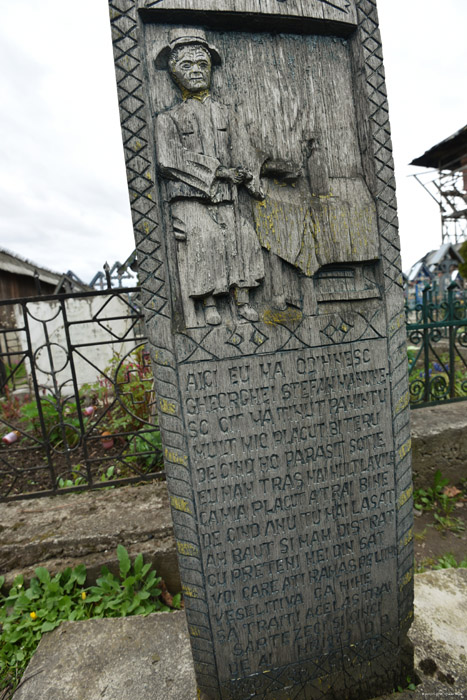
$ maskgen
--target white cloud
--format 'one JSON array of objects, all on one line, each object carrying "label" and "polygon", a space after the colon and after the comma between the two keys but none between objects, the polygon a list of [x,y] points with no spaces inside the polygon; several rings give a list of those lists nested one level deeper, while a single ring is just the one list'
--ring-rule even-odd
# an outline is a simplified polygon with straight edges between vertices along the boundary
[{"label": "white cloud", "polygon": [[[124,167],[107,8],[105,3],[82,0],[78,6],[56,0],[38,3],[31,0],[9,0],[4,9],[0,34],[0,60],[3,67],[0,80],[2,99],[0,112],[0,237],[2,245],[41,264],[60,271],[71,269],[87,282],[106,261],[124,260],[134,247]],[[22,32],[14,33],[11,29],[19,26]]]}]

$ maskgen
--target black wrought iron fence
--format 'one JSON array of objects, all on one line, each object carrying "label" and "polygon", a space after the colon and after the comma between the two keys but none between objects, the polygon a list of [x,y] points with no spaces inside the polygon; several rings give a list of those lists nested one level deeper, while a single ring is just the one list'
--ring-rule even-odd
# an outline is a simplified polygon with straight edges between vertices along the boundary
[{"label": "black wrought iron fence", "polygon": [[449,286],[446,297],[440,301],[432,295],[432,289],[429,284],[424,288],[422,302],[406,307],[408,342],[410,404],[414,408],[440,403],[458,401],[467,399],[467,300],[463,291],[454,283]]},{"label": "black wrought iron fence", "polygon": [[131,288],[26,298],[0,302],[0,500],[28,498],[136,482],[164,477],[161,445],[152,372],[137,295],[139,289]]}]

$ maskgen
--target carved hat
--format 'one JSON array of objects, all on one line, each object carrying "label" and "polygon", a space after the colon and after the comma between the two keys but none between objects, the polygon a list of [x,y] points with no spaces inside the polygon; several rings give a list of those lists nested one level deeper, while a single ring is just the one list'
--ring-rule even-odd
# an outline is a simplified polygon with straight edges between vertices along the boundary
[{"label": "carved hat", "polygon": [[199,44],[203,46],[209,51],[213,65],[220,65],[222,62],[221,57],[217,49],[208,43],[205,32],[201,29],[193,28],[177,28],[169,31],[168,36],[168,43],[158,54],[155,60],[155,67],[158,69],[166,69],[171,52],[178,46],[193,44]]}]

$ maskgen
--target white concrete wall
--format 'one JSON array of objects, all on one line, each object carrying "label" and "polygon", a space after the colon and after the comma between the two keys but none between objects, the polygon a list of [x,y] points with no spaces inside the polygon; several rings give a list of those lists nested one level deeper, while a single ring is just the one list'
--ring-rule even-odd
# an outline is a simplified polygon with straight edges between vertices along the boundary
[{"label": "white concrete wall", "polygon": [[[133,349],[135,345],[129,306],[122,299],[105,295],[97,297],[68,299],[65,304],[67,318],[71,323],[69,330],[71,343],[74,347],[72,355],[79,387],[87,383],[92,383],[99,379],[115,354],[123,355]],[[67,344],[64,319],[59,301],[38,301],[27,303],[28,320],[32,344],[34,349],[37,380],[41,386],[53,392],[55,388],[50,371],[52,363],[56,371],[56,382],[63,387],[62,394],[67,395],[73,392],[70,357],[66,352]],[[15,308],[16,322],[18,326],[23,326],[22,309],[18,304]],[[45,347],[47,334],[51,344],[51,359]],[[21,334],[23,346],[25,345],[25,334]],[[27,371],[30,376],[30,368],[28,362]],[[94,345],[103,342],[109,343],[104,345]],[[124,317],[117,320],[112,317]]]}]

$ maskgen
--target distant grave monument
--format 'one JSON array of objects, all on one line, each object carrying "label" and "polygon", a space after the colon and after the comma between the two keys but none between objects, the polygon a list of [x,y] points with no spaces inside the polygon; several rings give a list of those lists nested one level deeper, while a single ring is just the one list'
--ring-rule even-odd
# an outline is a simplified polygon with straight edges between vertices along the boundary
[{"label": "distant grave monument", "polygon": [[141,284],[155,374],[166,467],[188,621],[200,697],[206,700],[370,698],[404,683],[412,668],[412,652],[406,636],[412,617],[412,511],[406,350],[393,169],[382,55],[374,0],[110,0],[119,101]]}]

